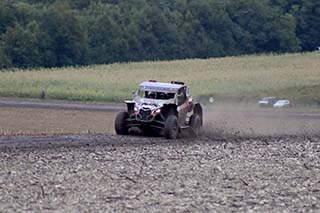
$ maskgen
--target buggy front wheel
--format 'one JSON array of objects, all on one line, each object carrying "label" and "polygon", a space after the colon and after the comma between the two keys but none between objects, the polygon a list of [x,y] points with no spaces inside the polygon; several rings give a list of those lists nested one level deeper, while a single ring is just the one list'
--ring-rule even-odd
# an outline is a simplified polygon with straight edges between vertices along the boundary
[{"label": "buggy front wheel", "polygon": [[121,111],[123,112],[119,112],[116,116],[115,123],[115,130],[118,135],[127,135],[129,131],[129,128],[128,128],[126,120],[128,119],[129,115],[126,111]]}]

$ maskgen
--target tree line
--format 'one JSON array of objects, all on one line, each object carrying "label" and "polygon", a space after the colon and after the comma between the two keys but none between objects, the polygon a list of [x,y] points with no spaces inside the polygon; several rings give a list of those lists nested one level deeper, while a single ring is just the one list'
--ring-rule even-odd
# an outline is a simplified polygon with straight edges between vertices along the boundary
[{"label": "tree line", "polygon": [[132,61],[219,57],[233,55],[274,52],[278,53],[285,52],[310,51],[320,45],[320,0],[314,0],[63,0],[0,0],[0,69],[14,67],[26,68],[33,67],[59,67],[63,66],[97,64]]}]

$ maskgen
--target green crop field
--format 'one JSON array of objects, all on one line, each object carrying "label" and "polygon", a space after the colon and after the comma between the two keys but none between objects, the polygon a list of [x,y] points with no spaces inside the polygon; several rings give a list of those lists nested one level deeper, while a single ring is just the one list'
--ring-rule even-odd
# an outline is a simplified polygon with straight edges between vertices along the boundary
[{"label": "green crop field", "polygon": [[141,81],[151,79],[168,82],[172,80],[184,81],[191,86],[193,96],[212,96],[218,99],[244,100],[242,101],[255,100],[263,96],[275,96],[281,98],[289,98],[296,102],[312,104],[320,100],[320,52],[311,53],[274,55],[248,56],[232,57],[209,59],[197,59],[170,61],[128,63],[105,65],[98,65],[85,67],[29,70],[3,70],[0,74],[0,97],[18,97],[37,98],[43,89],[46,93],[46,98],[91,101],[100,101],[117,102],[132,96],[131,91],[135,89]]}]

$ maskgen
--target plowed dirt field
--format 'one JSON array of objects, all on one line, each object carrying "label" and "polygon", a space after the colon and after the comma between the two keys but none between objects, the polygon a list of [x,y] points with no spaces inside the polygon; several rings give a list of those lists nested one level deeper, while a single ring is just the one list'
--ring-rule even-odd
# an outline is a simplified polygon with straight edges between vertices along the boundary
[{"label": "plowed dirt field", "polygon": [[216,140],[205,138],[170,141],[159,138],[147,138],[136,136],[123,137],[99,134],[97,135],[77,135],[44,137],[36,136],[0,137],[0,210],[4,212],[99,212],[126,212],[130,211],[143,212],[228,212],[232,211],[277,212],[320,212],[320,137],[294,136],[249,138]]}]

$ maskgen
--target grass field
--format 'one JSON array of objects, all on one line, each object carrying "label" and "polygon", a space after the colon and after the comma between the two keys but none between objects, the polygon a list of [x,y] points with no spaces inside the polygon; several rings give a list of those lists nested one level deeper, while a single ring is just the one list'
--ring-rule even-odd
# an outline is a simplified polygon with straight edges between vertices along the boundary
[{"label": "grass field", "polygon": [[132,92],[142,80],[154,79],[160,81],[168,81],[175,80],[184,81],[191,86],[193,96],[213,96],[218,99],[255,100],[263,96],[276,96],[280,98],[291,98],[294,102],[311,104],[320,101],[320,53],[314,51],[313,53],[295,54],[251,56],[231,57],[212,59],[197,59],[173,61],[129,63],[120,64],[102,65],[74,68],[43,69],[23,71],[19,70],[0,72],[0,97],[20,97],[37,98],[42,90],[46,91],[47,98],[90,101],[100,101],[117,102],[130,97]]}]

